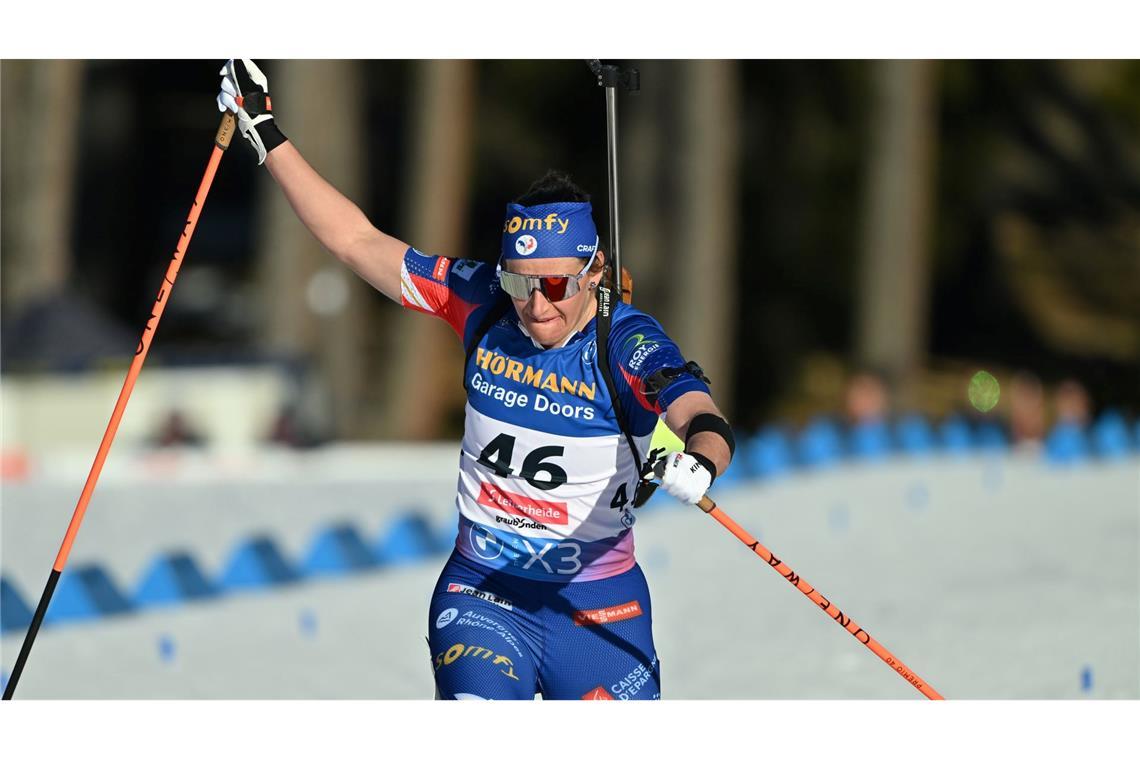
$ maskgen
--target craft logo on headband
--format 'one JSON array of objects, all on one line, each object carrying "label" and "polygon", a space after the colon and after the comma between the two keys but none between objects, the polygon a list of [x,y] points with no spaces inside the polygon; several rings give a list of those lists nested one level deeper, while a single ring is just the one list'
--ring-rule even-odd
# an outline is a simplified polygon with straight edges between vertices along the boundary
[{"label": "craft logo on headband", "polygon": [[594,254],[598,245],[598,235],[592,216],[592,205],[587,202],[558,202],[531,206],[508,203],[503,231],[501,254],[503,260],[531,258],[558,258],[565,257],[588,258]]}]

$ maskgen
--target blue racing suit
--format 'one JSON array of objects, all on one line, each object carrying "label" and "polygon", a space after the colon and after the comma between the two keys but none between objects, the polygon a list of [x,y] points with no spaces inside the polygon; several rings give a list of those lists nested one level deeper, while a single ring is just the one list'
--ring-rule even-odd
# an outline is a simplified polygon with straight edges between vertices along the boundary
[{"label": "blue racing suit", "polygon": [[[429,614],[429,647],[440,697],[529,698],[636,699],[656,698],[660,693],[659,665],[652,641],[650,600],[645,580],[634,558],[632,501],[640,469],[627,445],[597,363],[595,320],[557,347],[544,349],[528,336],[512,308],[471,346],[487,312],[503,302],[493,265],[429,256],[409,247],[401,271],[403,305],[444,319],[472,352],[464,377],[467,399],[458,484],[459,531],[456,546],[436,586]],[[675,399],[690,391],[709,392],[705,383],[685,373],[655,395],[645,393],[645,379],[662,368],[684,366],[686,361],[655,319],[621,302],[613,309],[609,351],[611,371],[628,428],[644,459],[658,419]]]}]

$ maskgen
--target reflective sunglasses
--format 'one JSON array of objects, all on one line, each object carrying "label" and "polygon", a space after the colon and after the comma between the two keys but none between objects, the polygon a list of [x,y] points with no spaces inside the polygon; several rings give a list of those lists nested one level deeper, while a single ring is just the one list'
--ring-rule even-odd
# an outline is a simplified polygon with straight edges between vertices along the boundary
[{"label": "reflective sunglasses", "polygon": [[595,251],[580,272],[575,275],[527,275],[510,272],[502,268],[501,261],[497,269],[501,289],[511,297],[518,300],[528,300],[532,291],[537,290],[543,294],[546,299],[552,302],[565,300],[577,294],[581,288],[580,281],[587,273],[596,258],[597,249],[595,245]]}]

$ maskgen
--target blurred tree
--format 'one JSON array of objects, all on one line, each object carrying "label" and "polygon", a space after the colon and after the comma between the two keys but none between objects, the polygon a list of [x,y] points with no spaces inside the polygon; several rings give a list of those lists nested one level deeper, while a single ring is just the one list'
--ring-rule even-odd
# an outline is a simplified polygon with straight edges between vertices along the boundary
[{"label": "blurred tree", "polygon": [[0,68],[2,162],[0,168],[0,206],[3,210],[0,249],[3,253],[2,297],[6,313],[17,313],[31,302],[62,293],[66,286],[71,266],[70,242],[78,140],[78,117],[84,63],[73,60],[28,61],[7,59]]},{"label": "blurred tree", "polygon": [[[417,67],[414,91],[417,95],[409,128],[414,140],[404,188],[407,241],[427,252],[458,258],[466,255],[465,230],[470,201],[473,131],[473,94],[476,86],[474,62],[461,60],[422,61]],[[382,431],[388,437],[426,439],[441,436],[450,413],[464,402],[461,373],[463,353],[452,330],[441,321],[416,315],[399,323],[400,341],[374,364],[383,388]]]},{"label": "blurred tree", "polygon": [[[262,177],[261,205],[257,217],[261,229],[258,236],[259,270],[255,280],[262,317],[260,341],[273,353],[313,358],[327,393],[330,421],[337,436],[361,436],[363,392],[365,384],[369,287],[333,259],[308,232],[292,212],[285,198],[267,175]],[[310,163],[346,196],[360,203],[365,184],[359,152],[366,149],[359,63],[351,61],[281,61],[267,70],[277,102],[292,104],[282,128]]]},{"label": "blurred tree", "polygon": [[[680,142],[673,154],[680,183],[679,213],[670,239],[672,246],[668,281],[670,310],[663,322],[684,353],[701,364],[715,384],[719,378],[726,388],[735,371],[733,345],[738,320],[736,284],[733,277],[738,244],[740,186],[738,170],[740,106],[738,61],[684,61],[680,73]],[[718,406],[728,414],[733,404],[731,393],[718,394]]]},{"label": "blurred tree", "polygon": [[927,353],[929,270],[929,224],[933,203],[933,162],[936,149],[936,111],[935,63],[927,61],[895,61],[873,63],[875,87],[872,103],[873,123],[867,166],[865,211],[856,321],[856,361],[884,372],[894,384],[902,406],[913,405],[913,383]]}]

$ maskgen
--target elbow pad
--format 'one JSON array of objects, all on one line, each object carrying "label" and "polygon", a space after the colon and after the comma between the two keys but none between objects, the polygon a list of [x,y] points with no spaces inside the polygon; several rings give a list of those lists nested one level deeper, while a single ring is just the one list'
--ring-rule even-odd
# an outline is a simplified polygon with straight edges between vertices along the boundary
[{"label": "elbow pad", "polygon": [[687,429],[685,443],[687,450],[689,440],[699,432],[712,432],[722,437],[730,452],[730,458],[734,455],[735,447],[735,440],[731,428],[724,419],[714,414],[705,412],[694,416]]}]

